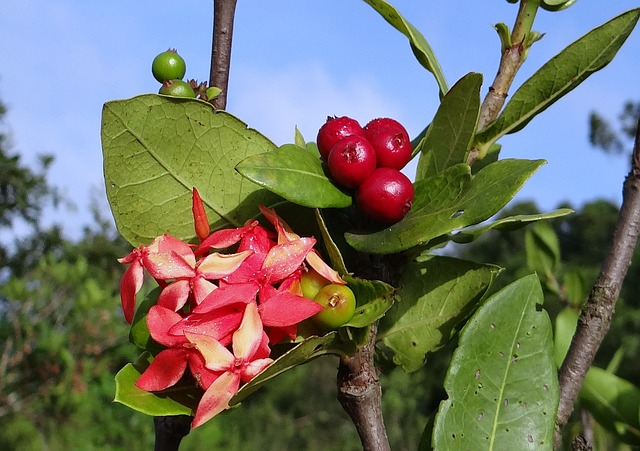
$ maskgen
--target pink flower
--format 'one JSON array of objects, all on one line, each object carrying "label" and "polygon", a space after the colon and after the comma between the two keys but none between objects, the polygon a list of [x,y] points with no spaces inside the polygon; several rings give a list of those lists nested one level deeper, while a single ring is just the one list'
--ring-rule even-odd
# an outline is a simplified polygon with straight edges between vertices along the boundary
[{"label": "pink flower", "polygon": [[220,374],[206,390],[196,410],[192,424],[192,428],[197,427],[229,407],[229,402],[238,390],[242,382],[247,383],[274,361],[268,357],[271,351],[266,344],[262,323],[259,316],[256,304],[250,302],[246,307],[240,327],[234,332],[232,340],[232,352],[217,340],[209,336],[186,333],[186,337],[194,344],[204,358],[205,368]]}]

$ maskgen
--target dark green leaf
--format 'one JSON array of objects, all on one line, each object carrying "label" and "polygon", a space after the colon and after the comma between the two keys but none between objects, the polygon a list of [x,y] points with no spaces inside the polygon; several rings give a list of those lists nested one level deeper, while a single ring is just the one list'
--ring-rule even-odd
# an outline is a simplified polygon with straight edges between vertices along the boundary
[{"label": "dark green leaf", "polygon": [[325,222],[322,211],[318,209],[315,210],[315,215],[323,240],[324,246],[329,257],[331,265],[329,265],[341,275],[346,275],[348,272],[342,255],[339,248],[330,233]]},{"label": "dark green leaf", "polygon": [[393,305],[394,299],[394,288],[386,283],[379,281],[373,281],[361,279],[349,276],[344,277],[354,294],[357,302],[357,306],[354,315],[351,319],[345,326],[360,328],[368,326],[382,317],[389,308]]},{"label": "dark green leaf", "polygon": [[363,0],[375,10],[391,25],[408,38],[412,50],[420,64],[434,75],[442,97],[448,90],[448,86],[440,65],[430,45],[423,35],[410,23],[401,15],[397,9],[387,2],[383,0]]},{"label": "dark green leaf", "polygon": [[399,301],[391,308],[380,322],[378,338],[394,352],[394,363],[403,366],[406,371],[415,371],[423,365],[427,353],[437,350],[449,341],[455,330],[476,306],[478,302],[500,270],[497,266],[480,264],[448,257],[435,256],[428,259],[410,263],[404,271],[400,284]]},{"label": "dark green leaf", "polygon": [[416,173],[416,181],[442,173],[445,169],[459,163],[465,163],[470,144],[475,132],[479,114],[480,102],[479,90],[482,83],[482,74],[470,73],[457,82],[444,96],[425,137],[425,142],[421,147],[421,153]]},{"label": "dark green leaf", "polygon": [[163,233],[168,233],[186,241],[195,237],[191,208],[192,187],[198,189],[213,229],[242,225],[247,219],[258,214],[258,204],[270,206],[278,200],[275,196],[242,178],[234,169],[235,165],[246,157],[271,150],[275,147],[268,139],[228,113],[214,110],[209,103],[191,99],[181,99],[155,95],[142,95],[131,99],[109,102],[104,105],[102,115],[102,143],[107,196],[119,231],[133,246],[149,242]]},{"label": "dark green leaf", "polygon": [[244,177],[294,203],[311,208],[341,208],[350,206],[352,202],[352,197],[340,189],[325,175],[322,165],[321,160],[310,152],[306,151],[295,145],[287,144],[274,151],[252,156],[239,163],[236,168]]},{"label": "dark green leaf", "polygon": [[526,215],[518,215],[501,218],[487,224],[466,228],[450,236],[450,240],[459,243],[468,243],[475,240],[485,233],[492,230],[505,231],[512,231],[526,226],[532,223],[540,221],[564,216],[572,213],[574,210],[564,208],[545,213]]},{"label": "dark green leaf", "polygon": [[537,276],[531,275],[515,281],[486,300],[461,331],[459,345],[455,352],[444,383],[449,398],[442,402],[435,421],[433,443],[435,449],[460,450],[552,450],[556,410],[559,398],[559,389],[553,357],[551,324],[546,311],[537,309],[544,298]]},{"label": "dark green leaf", "polygon": [[348,233],[345,237],[351,246],[360,251],[383,254],[403,251],[456,230],[482,222],[495,214],[511,200],[525,182],[544,162],[543,160],[527,160],[505,159],[488,165],[472,177],[470,167],[465,164],[458,164],[447,169],[441,174],[415,183],[415,199],[412,209],[403,220],[380,231],[369,234]]},{"label": "dark green leaf", "polygon": [[337,332],[334,331],[320,337],[314,336],[308,338],[298,344],[278,358],[269,366],[248,383],[240,388],[239,392],[230,400],[230,405],[234,405],[238,403],[272,379],[286,371],[320,356],[329,354],[342,355],[346,355],[355,352],[355,344],[351,342],[345,342],[339,337]]},{"label": "dark green leaf", "polygon": [[515,92],[498,118],[476,137],[477,146],[482,156],[487,148],[505,134],[517,131],[523,127],[534,117],[577,86],[593,73],[603,68],[611,61],[636,25],[640,13],[640,9],[635,9],[625,13],[594,29],[570,45],[544,65]]},{"label": "dark green leaf", "polygon": [[146,322],[147,315],[150,308],[156,304],[161,291],[160,287],[156,287],[145,297],[136,310],[131,326],[129,338],[132,343],[141,349],[150,351],[151,352],[158,351],[157,347],[160,346],[151,337]]}]

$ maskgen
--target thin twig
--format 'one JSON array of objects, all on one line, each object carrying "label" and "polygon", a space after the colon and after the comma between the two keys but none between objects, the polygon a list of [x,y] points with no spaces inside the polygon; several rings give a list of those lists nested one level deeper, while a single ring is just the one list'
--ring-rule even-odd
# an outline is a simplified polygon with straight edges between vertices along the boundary
[{"label": "thin twig", "polygon": [[622,203],[612,240],[611,247],[602,265],[600,273],[593,287],[588,300],[580,315],[576,331],[566,357],[559,371],[560,401],[556,423],[556,444],[559,439],[559,431],[568,421],[586,374],[592,364],[597,351],[609,329],[615,306],[640,233],[640,121],[639,121],[635,139],[631,169],[624,182]]},{"label": "thin twig", "polygon": [[234,20],[237,0],[214,0],[214,12],[211,63],[210,70],[209,86],[219,87],[222,91],[213,101],[213,106],[217,109],[226,109],[231,57]]}]

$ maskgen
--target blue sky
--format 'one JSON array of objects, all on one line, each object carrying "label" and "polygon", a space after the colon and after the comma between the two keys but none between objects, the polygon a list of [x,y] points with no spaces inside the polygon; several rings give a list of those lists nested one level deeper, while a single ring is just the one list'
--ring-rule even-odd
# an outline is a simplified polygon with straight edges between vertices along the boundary
[{"label": "blue sky", "polygon": [[[149,72],[153,56],[170,47],[177,48],[187,61],[187,78],[207,80],[209,68],[212,3],[193,0],[172,3],[142,0],[97,2],[25,0],[5,3],[0,20],[0,99],[8,106],[5,128],[10,134],[14,150],[21,152],[26,162],[35,163],[38,152],[56,155],[49,179],[77,204],[77,211],[47,212],[47,221],[65,223],[67,234],[74,237],[89,220],[88,205],[93,197],[107,208],[103,190],[100,139],[100,118],[103,102],[157,91],[158,85]],[[239,0],[236,20],[228,110],[279,144],[292,141],[295,125],[311,141],[327,115],[349,115],[364,123],[376,116],[391,116],[403,122],[413,136],[430,121],[439,103],[434,79],[415,61],[405,38],[387,24],[362,0],[283,1]],[[640,71],[640,33],[636,29],[613,62],[529,124],[523,131],[502,140],[504,157],[548,159],[516,198],[534,199],[542,209],[551,209],[567,199],[577,206],[600,196],[619,203],[622,181],[628,170],[627,158],[605,156],[587,144],[587,117],[593,109],[614,120],[626,99],[638,100],[637,75]],[[470,71],[484,73],[483,95],[494,76],[499,58],[499,42],[492,25],[501,21],[511,26],[518,7],[504,0],[419,2],[412,0],[396,0],[391,2],[424,34],[437,54],[450,85]],[[594,27],[627,10],[640,5],[637,1],[578,0],[574,6],[560,13],[538,12],[535,29],[547,34],[533,48],[515,84],[521,83],[548,59]]]}]

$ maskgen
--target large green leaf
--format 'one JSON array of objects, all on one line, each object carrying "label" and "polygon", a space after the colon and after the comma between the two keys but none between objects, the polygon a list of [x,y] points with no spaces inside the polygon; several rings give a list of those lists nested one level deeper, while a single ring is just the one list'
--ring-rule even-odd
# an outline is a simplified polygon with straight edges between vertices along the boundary
[{"label": "large green leaf", "polygon": [[181,239],[189,240],[195,236],[191,207],[191,194],[193,186],[197,188],[204,202],[208,217],[214,229],[242,225],[245,220],[257,214],[259,204],[271,205],[278,200],[276,196],[248,181],[235,171],[236,164],[248,156],[262,153],[276,148],[272,142],[233,116],[223,111],[214,111],[209,103],[196,100],[172,98],[156,95],[142,95],[131,99],[108,102],[104,105],[102,115],[102,142],[106,191],[119,232],[134,246],[149,242],[161,233],[169,233]]},{"label": "large green leaf", "polygon": [[447,169],[442,174],[419,181],[415,185],[415,200],[411,210],[402,221],[374,233],[366,234],[348,233],[345,237],[351,246],[360,251],[383,254],[404,251],[432,239],[462,228],[482,222],[495,214],[511,200],[525,182],[544,162],[543,160],[528,160],[504,159],[486,166],[473,177],[467,164],[458,164]]},{"label": "large green leaf", "polygon": [[116,392],[114,400],[115,401],[135,410],[151,416],[174,415],[192,415],[192,409],[197,405],[197,399],[192,394],[194,385],[177,385],[161,393],[157,394],[143,390],[135,386],[142,372],[132,364],[128,364],[117,373],[115,378],[116,384]]},{"label": "large green leaf", "polygon": [[293,144],[288,144],[278,148],[276,151],[263,153],[249,157],[238,164],[236,168],[244,177],[294,203],[311,208],[342,208],[350,206],[352,202],[352,197],[337,187],[325,174],[320,159],[312,153]]},{"label": "large green leaf", "polygon": [[421,151],[416,173],[416,181],[442,173],[445,169],[456,164],[466,162],[466,157],[477,126],[480,104],[480,87],[482,83],[482,74],[470,73],[457,82],[444,96],[425,137],[425,142],[420,145]]},{"label": "large green leaf", "polygon": [[412,51],[420,64],[434,75],[440,91],[442,97],[448,90],[448,86],[440,65],[430,45],[423,35],[410,23],[401,15],[397,9],[387,2],[383,0],[363,0],[375,10],[391,25],[408,38]]},{"label": "large green leaf", "polygon": [[444,383],[449,398],[441,403],[433,431],[433,446],[439,450],[553,450],[554,425],[559,397],[559,389],[553,355],[551,324],[546,312],[538,308],[544,298],[537,276],[531,275],[518,280],[487,299],[467,323],[461,332],[459,346],[455,352]]},{"label": "large green leaf", "polygon": [[634,9],[615,18],[588,33],[570,45],[544,65],[515,92],[498,118],[476,137],[476,145],[481,155],[485,154],[489,146],[505,134],[517,131],[523,127],[532,119],[574,88],[592,74],[606,66],[613,58],[634,28],[639,17],[640,9]]},{"label": "large green leaf", "polygon": [[476,306],[478,302],[500,270],[497,266],[480,264],[448,257],[435,256],[430,258],[410,263],[404,271],[400,284],[400,301],[393,306],[380,322],[378,338],[394,352],[394,362],[408,371],[415,371],[423,365],[427,353],[437,350],[449,341],[454,331]]}]

